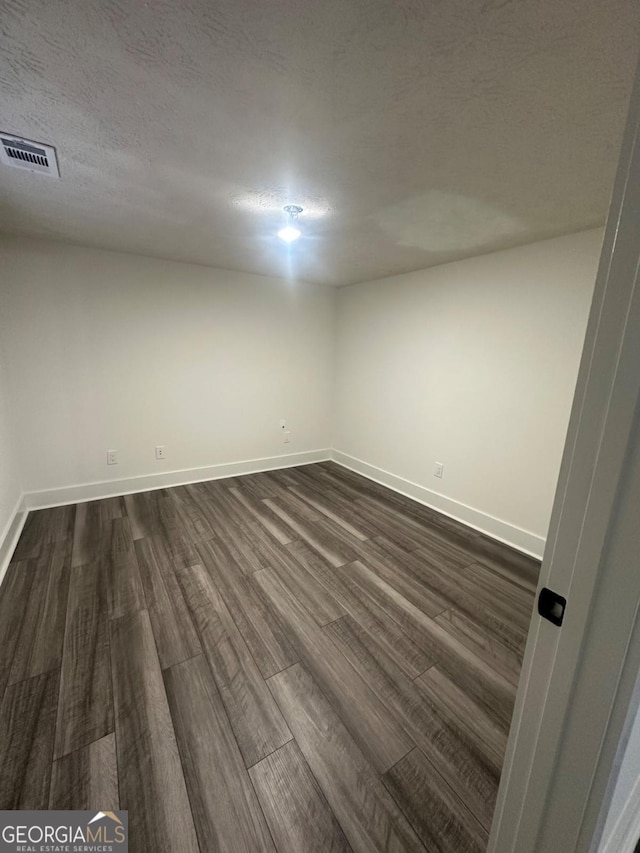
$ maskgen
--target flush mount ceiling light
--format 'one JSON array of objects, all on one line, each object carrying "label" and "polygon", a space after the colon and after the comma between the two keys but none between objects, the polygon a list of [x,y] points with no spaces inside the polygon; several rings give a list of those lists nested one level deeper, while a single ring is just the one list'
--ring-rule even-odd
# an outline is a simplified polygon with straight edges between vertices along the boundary
[{"label": "flush mount ceiling light", "polygon": [[290,244],[301,236],[301,232],[296,225],[299,215],[304,208],[296,205],[288,205],[284,207],[284,211],[287,216],[287,225],[277,232],[277,236],[285,242]]}]

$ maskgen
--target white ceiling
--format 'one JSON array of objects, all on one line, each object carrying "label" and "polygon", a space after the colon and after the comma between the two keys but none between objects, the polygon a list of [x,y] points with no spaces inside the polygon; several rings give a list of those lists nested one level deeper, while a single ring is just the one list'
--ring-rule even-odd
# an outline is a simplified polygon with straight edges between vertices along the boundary
[{"label": "white ceiling", "polygon": [[[640,6],[634,0],[219,0],[0,0],[2,43],[0,129],[56,146],[61,180],[0,166],[0,230],[263,274],[288,274],[327,284],[343,284],[385,276],[597,225],[604,221],[640,38]],[[289,251],[275,236],[284,203],[301,203],[304,237]]]}]

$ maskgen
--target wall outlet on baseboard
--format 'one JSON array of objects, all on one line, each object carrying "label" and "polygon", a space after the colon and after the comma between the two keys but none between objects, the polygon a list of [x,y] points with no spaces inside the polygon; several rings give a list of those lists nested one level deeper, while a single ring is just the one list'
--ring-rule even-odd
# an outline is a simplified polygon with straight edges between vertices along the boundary
[{"label": "wall outlet on baseboard", "polygon": [[439,462],[435,462],[434,469],[434,476],[439,478],[443,478],[443,469],[444,467],[443,463]]},{"label": "wall outlet on baseboard", "polygon": [[158,460],[164,460],[165,458],[165,446],[161,445],[162,446],[156,446],[155,449],[155,458]]},{"label": "wall outlet on baseboard", "polygon": [[290,443],[291,439],[291,435],[290,431],[286,430],[285,429],[282,433],[283,439],[283,443]]},{"label": "wall outlet on baseboard", "polygon": [[107,456],[107,465],[113,465],[118,464],[118,452],[115,450],[107,450],[106,454]]}]

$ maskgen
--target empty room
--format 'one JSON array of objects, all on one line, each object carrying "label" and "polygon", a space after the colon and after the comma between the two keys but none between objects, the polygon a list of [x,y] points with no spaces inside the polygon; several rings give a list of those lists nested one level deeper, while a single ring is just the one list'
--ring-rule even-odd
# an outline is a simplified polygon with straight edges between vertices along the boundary
[{"label": "empty room", "polygon": [[[632,325],[623,295],[634,274],[636,156],[634,78],[640,43],[640,16],[633,0],[568,2],[258,1],[0,0],[0,849],[257,853],[415,853],[626,853],[640,813],[640,729],[629,735],[633,689],[601,685],[602,703],[587,702],[588,659],[613,570],[594,540],[577,576],[570,539],[600,530],[577,511],[580,495],[610,497],[611,518],[624,518],[624,472],[634,470],[621,423],[634,422],[630,382],[616,407]],[[567,722],[583,701],[594,710],[591,737],[579,740],[598,773],[561,773],[579,731]],[[580,843],[546,841],[572,787]],[[604,457],[604,440],[628,462],[606,467],[620,490],[585,474]],[[609,649],[611,678],[629,657],[620,611],[620,655]],[[613,541],[613,520],[601,540]]]}]

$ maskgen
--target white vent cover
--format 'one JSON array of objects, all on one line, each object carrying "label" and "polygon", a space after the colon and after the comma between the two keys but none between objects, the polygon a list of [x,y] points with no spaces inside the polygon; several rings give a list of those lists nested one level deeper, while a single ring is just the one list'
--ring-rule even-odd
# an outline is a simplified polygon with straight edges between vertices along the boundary
[{"label": "white vent cover", "polygon": [[59,178],[59,171],[55,151],[53,147],[0,132],[0,163],[17,168],[24,169],[49,175],[53,177]]}]

